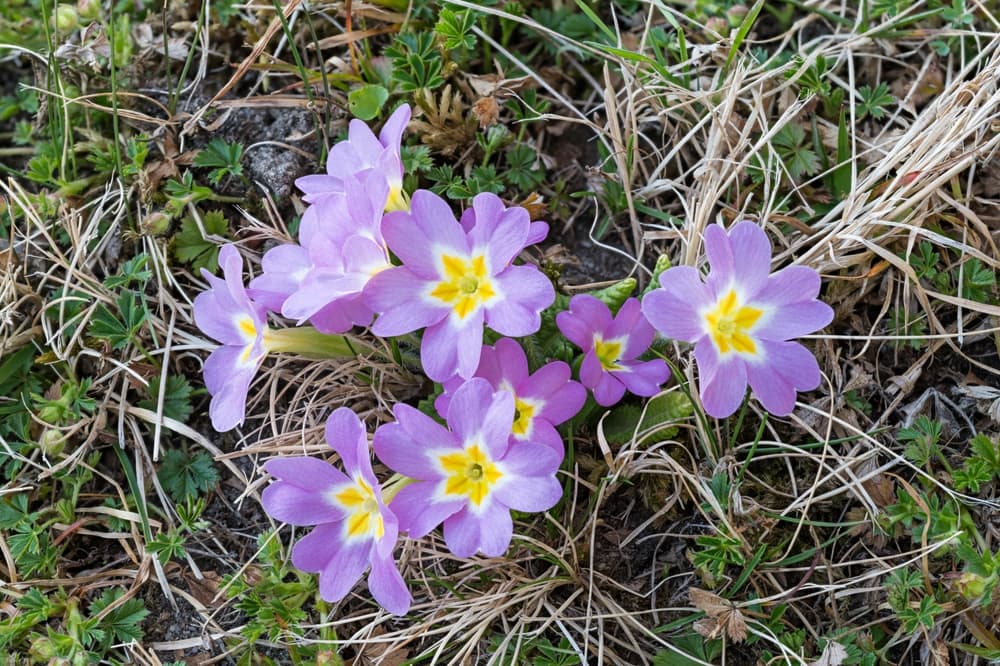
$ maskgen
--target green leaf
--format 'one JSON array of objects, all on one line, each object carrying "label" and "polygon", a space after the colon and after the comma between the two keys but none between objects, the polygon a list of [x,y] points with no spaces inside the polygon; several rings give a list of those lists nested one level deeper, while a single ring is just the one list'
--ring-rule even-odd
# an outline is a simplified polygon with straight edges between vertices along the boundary
[{"label": "green leaf", "polygon": [[889,87],[884,83],[879,83],[874,89],[869,86],[861,86],[858,90],[858,95],[861,101],[855,106],[858,121],[870,115],[874,119],[882,119],[885,115],[884,107],[895,102],[896,98],[889,93]]},{"label": "green leaf", "polygon": [[196,498],[201,492],[206,492],[215,486],[219,478],[212,459],[209,455],[202,451],[198,451],[190,455],[182,450],[173,449],[167,451],[158,473],[158,477],[164,488],[176,502],[181,502]]},{"label": "green leaf", "polygon": [[[182,220],[180,229],[175,235],[173,241],[173,254],[176,259],[191,266],[195,270],[203,268],[212,273],[217,272],[219,247],[213,242],[203,237],[194,218],[189,217]],[[201,218],[207,234],[228,237],[228,222],[220,211],[210,211]]]},{"label": "green leaf", "polygon": [[389,91],[381,85],[373,84],[366,84],[348,93],[348,106],[351,114],[362,120],[369,121],[378,116],[389,97]]},{"label": "green leaf", "polygon": [[104,280],[104,286],[109,289],[116,289],[122,287],[130,287],[133,282],[143,285],[152,277],[152,272],[145,268],[148,261],[148,257],[144,251],[131,258],[121,266],[117,275],[110,276]]},{"label": "green leaf", "polygon": [[[142,600],[138,598],[131,598],[112,610],[99,621],[98,625],[106,634],[103,642],[107,644],[136,642],[141,641],[143,634],[140,624],[149,613],[145,608]],[[105,590],[100,597],[91,604],[90,615],[95,616],[118,600],[125,594],[121,588],[111,588]]]},{"label": "green leaf", "polygon": [[831,190],[836,198],[842,199],[850,192],[852,180],[852,167],[850,138],[846,121],[846,111],[841,108],[839,117],[836,164],[830,176]]},{"label": "green leaf", "polygon": [[[168,375],[164,392],[163,415],[183,423],[187,421],[193,411],[190,399],[193,389],[185,376],[178,375]],[[150,397],[139,402],[139,406],[156,412],[158,399],[160,392],[160,377],[157,376],[151,380],[147,390]]]},{"label": "green leaf", "polygon": [[978,434],[971,440],[970,445],[976,457],[983,460],[989,467],[993,474],[1000,475],[1000,448],[997,443],[987,436],[983,434]]},{"label": "green leaf", "polygon": [[148,316],[148,311],[144,305],[139,302],[138,295],[134,292],[127,290],[121,293],[116,301],[118,316],[114,314],[103,304],[98,307],[88,329],[91,336],[108,340],[114,349],[121,349],[134,340],[139,330],[145,322]]},{"label": "green leaf", "polygon": [[603,422],[604,432],[607,441],[612,444],[623,444],[629,441],[636,435],[654,428],[656,430],[640,440],[640,444],[651,440],[660,441],[674,437],[679,429],[675,426],[661,427],[685,419],[693,413],[693,406],[688,397],[681,392],[675,391],[652,398],[647,404],[644,417],[642,408],[635,405],[623,405],[615,408]]},{"label": "green leaf", "polygon": [[616,314],[624,302],[631,296],[637,285],[637,281],[633,278],[625,278],[619,282],[599,290],[591,294],[607,305],[613,314]]},{"label": "green leaf", "polygon": [[241,162],[244,150],[243,145],[239,142],[231,144],[221,139],[212,139],[207,146],[196,155],[193,162],[193,166],[213,169],[209,174],[209,178],[213,185],[218,185],[224,177],[231,175],[239,177],[243,175]]}]

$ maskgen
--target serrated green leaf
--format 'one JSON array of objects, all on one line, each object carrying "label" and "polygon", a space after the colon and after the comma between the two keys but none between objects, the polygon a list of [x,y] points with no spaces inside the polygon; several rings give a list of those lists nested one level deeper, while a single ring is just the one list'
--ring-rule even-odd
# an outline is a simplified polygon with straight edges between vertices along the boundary
[{"label": "serrated green leaf", "polygon": [[678,430],[676,426],[659,427],[685,419],[693,413],[693,406],[687,396],[677,391],[655,397],[648,401],[643,416],[643,409],[634,405],[622,405],[615,408],[603,422],[604,433],[608,442],[614,444],[623,444],[631,440],[635,435],[651,429],[656,430],[639,442],[641,443],[653,440],[661,441],[675,436]]},{"label": "serrated green leaf", "polygon": [[[213,242],[203,237],[194,219],[188,217],[182,221],[180,230],[175,234],[173,244],[173,254],[176,259],[191,266],[195,270],[203,268],[212,273],[217,272],[219,247]],[[228,237],[228,223],[220,211],[211,211],[202,216],[202,220],[206,234],[211,234]]]},{"label": "serrated green leaf", "polygon": [[[177,375],[168,375],[164,393],[163,415],[183,423],[187,421],[193,409],[190,400],[193,389],[185,376]],[[139,402],[139,406],[156,412],[158,399],[160,392],[160,377],[156,376],[151,380],[147,390],[150,397]]]},{"label": "serrated green leaf", "polygon": [[197,451],[190,455],[182,450],[174,449],[167,451],[158,473],[158,477],[164,488],[176,502],[182,502],[196,498],[200,493],[209,491],[217,482],[219,477],[211,457],[203,451]]},{"label": "serrated green leaf", "polygon": [[671,262],[669,256],[665,255],[660,255],[655,264],[652,277],[649,283],[642,293],[644,295],[660,287],[661,285],[660,278],[663,273],[671,267]]},{"label": "serrated green leaf", "polygon": [[624,302],[631,296],[637,285],[637,281],[633,278],[625,278],[619,282],[594,292],[592,292],[592,295],[607,305],[613,314],[616,314]]}]

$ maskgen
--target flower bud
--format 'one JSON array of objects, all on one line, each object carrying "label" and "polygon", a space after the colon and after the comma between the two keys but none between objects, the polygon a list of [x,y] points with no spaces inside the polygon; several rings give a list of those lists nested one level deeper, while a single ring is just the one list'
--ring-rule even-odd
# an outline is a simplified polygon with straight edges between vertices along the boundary
[{"label": "flower bud", "polygon": [[96,20],[100,16],[101,10],[101,4],[100,0],[78,0],[77,5],[77,10],[80,18],[90,21]]},{"label": "flower bud", "polygon": [[169,229],[171,221],[171,217],[161,212],[154,212],[145,217],[140,224],[143,234],[153,236],[165,234]]},{"label": "flower bud", "polygon": [[740,26],[750,10],[744,5],[735,5],[726,10],[726,17],[730,26],[735,27]]},{"label": "flower bud", "polygon": [[79,24],[79,17],[76,8],[68,4],[61,4],[56,7],[55,16],[55,22],[59,31],[66,32],[74,30]]},{"label": "flower bud", "polygon": [[39,447],[48,458],[57,458],[61,456],[66,444],[66,439],[62,432],[55,429],[49,428],[44,430],[38,440]]},{"label": "flower bud", "polygon": [[957,589],[964,598],[971,601],[981,598],[985,592],[986,588],[986,581],[982,576],[969,572],[965,572],[960,577],[957,583]]}]

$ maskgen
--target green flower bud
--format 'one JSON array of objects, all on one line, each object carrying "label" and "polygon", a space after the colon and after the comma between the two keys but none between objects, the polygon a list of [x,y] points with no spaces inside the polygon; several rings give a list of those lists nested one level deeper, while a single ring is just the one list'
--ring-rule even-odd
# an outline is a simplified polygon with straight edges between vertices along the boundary
[{"label": "green flower bud", "polygon": [[742,24],[743,21],[749,12],[749,9],[744,5],[735,5],[726,10],[726,17],[731,27],[737,27]]},{"label": "green flower bud", "polygon": [[143,219],[140,225],[143,234],[152,236],[163,235],[168,231],[171,223],[171,217],[165,213],[159,212],[154,212]]},{"label": "green flower bud", "polygon": [[100,0],[78,0],[77,5],[77,9],[79,16],[83,19],[90,21],[96,20],[101,15],[101,4]]},{"label": "green flower bud", "polygon": [[79,16],[75,7],[67,4],[61,4],[56,7],[55,16],[55,22],[59,31],[64,32],[68,32],[73,30],[79,26]]},{"label": "green flower bud", "polygon": [[38,441],[39,447],[48,458],[57,458],[61,456],[65,448],[66,443],[66,439],[62,432],[55,429],[49,428],[43,431]]},{"label": "green flower bud", "polygon": [[61,423],[68,415],[68,410],[64,405],[54,401],[51,401],[41,408],[37,415],[39,419],[46,423],[53,424]]},{"label": "green flower bud", "polygon": [[957,583],[957,589],[964,598],[971,601],[981,598],[985,592],[986,588],[986,579],[976,574],[969,572],[965,572],[960,577]]},{"label": "green flower bud", "polygon": [[28,655],[32,659],[32,663],[47,663],[51,660],[55,659],[57,653],[55,645],[52,640],[44,636],[38,635],[31,643]]}]

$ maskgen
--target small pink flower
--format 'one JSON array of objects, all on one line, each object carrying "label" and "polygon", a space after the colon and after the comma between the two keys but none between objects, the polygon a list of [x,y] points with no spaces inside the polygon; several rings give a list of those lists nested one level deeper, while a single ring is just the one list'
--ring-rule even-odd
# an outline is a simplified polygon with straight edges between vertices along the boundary
[{"label": "small pink flower", "polygon": [[387,193],[381,207],[385,210],[406,210],[408,206],[403,188],[403,166],[401,156],[401,139],[411,115],[410,105],[402,104],[388,119],[377,137],[363,121],[354,118],[349,125],[348,139],[335,144],[330,151],[327,163],[327,174],[305,176],[296,180],[296,186],[305,193],[303,199],[308,203],[320,203],[329,196],[343,193],[349,188],[344,182],[344,178],[357,175],[365,170],[373,170],[383,177],[387,186]]},{"label": "small pink flower", "polygon": [[[548,446],[562,458],[565,452],[562,438],[555,427],[576,415],[586,400],[586,388],[572,380],[570,367],[562,361],[553,361],[541,367],[534,374],[529,374],[527,359],[524,351],[518,343],[508,338],[501,338],[494,347],[483,347],[480,363],[475,376],[484,378],[497,390],[509,391],[515,399],[515,414],[511,429],[511,443]],[[452,395],[465,381],[458,376],[444,384],[445,391],[435,400],[435,408],[443,417],[447,414]]]},{"label": "small pink flower", "polygon": [[390,250],[404,263],[375,275],[364,287],[364,302],[379,315],[371,330],[378,336],[399,336],[426,327],[421,346],[421,360],[427,376],[436,381],[446,381],[456,374],[469,379],[479,366],[484,324],[505,336],[526,336],[540,329],[540,311],[552,303],[556,295],[550,281],[534,265],[512,265],[512,261],[523,249],[528,239],[530,223],[527,211],[520,207],[506,208],[498,196],[484,192],[473,199],[476,222],[469,232],[463,229],[444,200],[427,190],[415,191],[410,210],[387,213],[381,229]]},{"label": "small pink flower", "polygon": [[370,565],[368,585],[374,599],[391,614],[403,615],[408,611],[412,598],[393,558],[398,536],[398,522],[396,516],[383,502],[381,487],[372,470],[368,442],[363,425],[352,410],[342,407],[332,413],[326,425],[326,441],[339,455],[347,474],[318,459],[309,457],[275,458],[265,462],[265,469],[277,479],[263,491],[262,502],[267,513],[278,520],[301,526],[317,526],[312,532],[298,541],[292,549],[292,563],[303,571],[319,573],[320,595],[328,602],[338,602],[347,595]]},{"label": "small pink flower", "polygon": [[377,457],[390,468],[417,481],[401,489],[390,505],[399,520],[399,527],[414,538],[421,538],[443,522],[445,543],[458,557],[470,557],[478,551],[492,557],[500,556],[507,550],[512,537],[513,525],[510,510],[537,512],[549,509],[561,498],[562,490],[555,476],[562,457],[548,448],[510,445],[510,435],[514,412],[514,397],[507,391],[494,391],[486,380],[475,377],[456,390],[448,410],[447,429],[417,409],[404,404],[396,404],[393,410],[397,422],[384,425],[376,431],[373,442]]},{"label": "small pink flower", "polygon": [[225,278],[220,279],[203,270],[203,277],[210,283],[210,289],[195,297],[193,310],[196,324],[205,334],[222,343],[204,362],[204,377],[206,387],[211,395],[209,414],[214,428],[221,433],[243,424],[249,386],[268,352],[266,312],[264,306],[250,299],[244,287],[242,276],[243,261],[236,247],[230,244],[221,248],[218,259]]},{"label": "small pink flower", "polygon": [[821,284],[817,271],[803,266],[790,266],[770,276],[771,246],[766,233],[751,221],[741,221],[727,232],[720,226],[712,224],[705,231],[704,240],[711,271],[705,283],[694,267],[674,267],[661,274],[661,288],[648,293],[643,302],[643,311],[651,323],[665,336],[694,343],[702,401],[707,413],[720,419],[735,413],[745,396],[747,383],[767,410],[780,417],[792,413],[797,391],[813,390],[821,383],[817,360],[804,346],[789,340],[819,330],[832,322],[833,309],[817,299]]},{"label": "small pink flower", "polygon": [[630,298],[620,307],[617,316],[613,317],[607,305],[593,296],[582,294],[571,298],[569,310],[559,313],[556,317],[557,326],[565,337],[582,349],[585,354],[580,370],[580,383],[593,391],[595,401],[602,406],[610,406],[621,400],[626,390],[641,396],[654,396],[670,376],[670,371],[663,359],[640,361],[636,358],[646,352],[656,333],[643,316],[638,299]]}]

